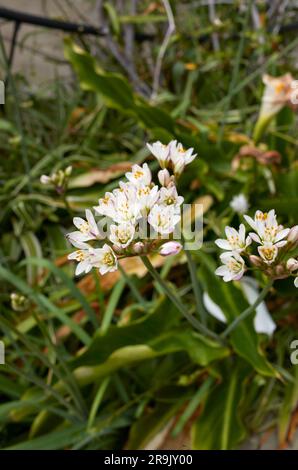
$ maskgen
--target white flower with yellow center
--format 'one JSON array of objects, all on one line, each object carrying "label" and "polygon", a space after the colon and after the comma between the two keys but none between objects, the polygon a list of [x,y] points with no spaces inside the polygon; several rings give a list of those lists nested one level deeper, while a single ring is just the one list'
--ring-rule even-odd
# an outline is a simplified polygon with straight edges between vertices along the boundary
[{"label": "white flower with yellow center", "polygon": [[75,260],[79,263],[76,268],[75,275],[79,275],[83,273],[89,273],[93,267],[96,267],[99,261],[99,249],[94,249],[86,243],[72,241],[72,244],[79,249],[68,255],[68,260]]},{"label": "white flower with yellow center", "polygon": [[168,206],[154,205],[149,214],[148,219],[149,224],[153,227],[155,231],[161,234],[169,234],[173,232],[177,223],[179,222],[181,218],[180,214],[178,214],[173,205]]},{"label": "white flower with yellow center", "polygon": [[178,176],[182,173],[186,165],[187,165],[193,161],[197,155],[198,154],[193,154],[193,148],[188,149],[184,149],[181,143],[177,143],[177,141],[175,140],[170,142],[170,156],[171,160],[174,170],[175,175]]},{"label": "white flower with yellow center", "polygon": [[113,272],[117,270],[118,265],[117,258],[114,252],[110,246],[106,244],[103,247],[96,250],[96,255],[97,259],[96,262],[95,267],[99,268],[99,272],[103,275],[107,273],[108,272]]},{"label": "white flower with yellow center", "polygon": [[113,193],[107,192],[103,198],[99,199],[98,204],[98,206],[95,206],[94,209],[99,215],[106,216],[113,218],[115,210],[115,197]]},{"label": "white flower with yellow center", "polygon": [[250,217],[246,215],[244,216],[249,225],[254,229],[256,233],[249,233],[250,237],[256,242],[260,244],[275,244],[278,249],[283,246],[288,242],[284,240],[288,235],[291,229],[284,229],[282,225],[278,225],[275,212],[272,208],[268,213],[264,213],[260,211],[256,211],[254,220]]},{"label": "white flower with yellow center", "polygon": [[111,225],[109,238],[110,240],[116,247],[121,248],[126,248],[132,241],[134,237],[135,232],[135,228],[132,224],[128,223],[121,223],[123,224],[115,225]]},{"label": "white flower with yellow center", "polygon": [[150,185],[152,178],[151,172],[146,162],[142,166],[142,167],[136,164],[132,166],[132,170],[131,172],[127,172],[125,176],[131,183],[137,186],[143,185],[148,186],[146,185]]},{"label": "white flower with yellow center", "polygon": [[86,220],[80,217],[74,217],[73,221],[74,225],[78,228],[78,231],[75,231],[68,234],[67,237],[71,243],[76,242],[85,242],[90,240],[101,239],[98,227],[91,210],[88,209],[85,211],[86,215]]},{"label": "white flower with yellow center", "polygon": [[133,190],[126,185],[125,187],[121,187],[119,190],[115,191],[114,212],[112,219],[118,223],[130,223],[135,224],[137,220],[141,217],[140,211],[140,207],[137,200],[136,193],[136,187]]},{"label": "white flower with yellow center", "polygon": [[136,193],[136,197],[137,201],[141,214],[143,217],[147,217],[148,214],[151,209],[157,201],[159,197],[159,192],[158,186],[152,186],[154,187],[146,186],[141,186],[137,188]]},{"label": "white flower with yellow center", "polygon": [[162,168],[166,168],[168,165],[170,158],[170,144],[166,145],[162,144],[160,141],[158,141],[152,144],[147,143],[147,146],[151,153],[155,156],[159,163],[161,167]]},{"label": "white flower with yellow center", "polygon": [[225,234],[226,232],[227,239],[218,239],[215,241],[216,245],[222,249],[230,251],[242,252],[251,244],[251,240],[250,236],[245,237],[245,227],[242,223],[239,228],[239,232],[235,229],[231,227],[227,226],[225,229]]},{"label": "white flower with yellow center", "polygon": [[277,246],[270,243],[265,243],[265,244],[258,247],[258,250],[259,254],[263,260],[266,264],[272,264],[275,260],[277,258],[278,252],[278,248]]},{"label": "white flower with yellow center", "polygon": [[159,200],[159,204],[167,206],[174,206],[177,210],[181,206],[184,200],[183,196],[178,196],[177,190],[175,186],[173,185],[167,188],[163,187],[160,190]]},{"label": "white flower with yellow center", "polygon": [[223,265],[217,268],[215,272],[218,276],[222,276],[224,281],[227,282],[234,280],[238,280],[241,279],[245,271],[245,263],[242,257],[238,253],[227,252],[229,253],[224,253],[220,256],[221,262],[222,260]]},{"label": "white flower with yellow center", "polygon": [[289,72],[284,75],[279,77],[275,77],[265,74],[262,78],[265,85],[265,89],[263,95],[261,108],[260,113],[260,118],[266,118],[272,116],[276,114],[286,105],[292,105],[291,99],[295,85],[295,81]]}]

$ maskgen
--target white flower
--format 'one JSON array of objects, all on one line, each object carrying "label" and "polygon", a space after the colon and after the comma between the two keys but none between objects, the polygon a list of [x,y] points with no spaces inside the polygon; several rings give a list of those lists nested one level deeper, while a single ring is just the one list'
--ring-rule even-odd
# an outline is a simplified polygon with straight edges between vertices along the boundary
[{"label": "white flower", "polygon": [[98,255],[100,249],[94,249],[86,243],[80,242],[71,242],[79,249],[72,253],[68,255],[68,259],[73,260],[77,260],[78,264],[76,268],[75,275],[79,275],[84,272],[86,273],[90,272],[93,267],[97,266],[99,259]]},{"label": "white flower", "polygon": [[131,172],[127,172],[125,176],[131,183],[137,186],[142,185],[148,185],[151,183],[152,177],[151,172],[147,164],[148,163],[144,163],[142,167],[136,164],[132,166],[132,170]]},{"label": "white flower", "polygon": [[113,218],[115,210],[115,197],[113,193],[107,192],[103,198],[99,199],[98,204],[99,205],[94,207],[95,210],[99,215],[106,216]]},{"label": "white flower", "polygon": [[243,259],[237,252],[232,253],[230,252],[221,254],[220,258],[223,263],[224,264],[216,269],[215,274],[222,276],[224,281],[228,282],[232,280],[240,280],[243,275],[245,271],[245,263]]},{"label": "white flower", "polygon": [[120,187],[116,189],[111,193],[107,192],[104,197],[99,200],[99,205],[93,208],[98,214],[110,217],[114,221],[118,223],[127,222],[135,223],[140,216],[140,209],[137,202],[136,191],[137,188],[131,183],[126,183],[120,182]]},{"label": "white flower", "polygon": [[294,285],[297,289],[298,287],[298,277],[296,277],[294,281]]},{"label": "white flower", "polygon": [[182,203],[183,203],[184,199],[182,196],[178,196],[177,190],[175,186],[174,185],[167,188],[163,187],[160,189],[159,198],[159,204],[167,206],[171,206],[172,205],[177,209],[179,208]]},{"label": "white flower", "polygon": [[234,196],[230,203],[230,206],[236,213],[243,214],[248,210],[249,206],[248,201],[245,195],[244,194],[240,194],[235,196]]},{"label": "white flower", "polygon": [[244,214],[244,216],[249,225],[254,229],[256,233],[249,233],[250,237],[256,242],[262,244],[266,244],[270,243],[274,244],[279,248],[285,245],[287,241],[282,239],[287,237],[291,229],[284,229],[282,225],[278,225],[274,208],[267,213],[264,213],[260,211],[256,211],[254,219]]},{"label": "white flower", "polygon": [[291,227],[287,240],[291,243],[296,243],[298,240],[298,225]]},{"label": "white flower", "polygon": [[167,169],[163,169],[158,172],[158,178],[161,185],[166,187],[173,183],[174,177],[173,175],[172,177]]},{"label": "white flower", "polygon": [[80,217],[74,217],[73,221],[74,225],[78,228],[78,231],[75,231],[68,234],[67,237],[73,245],[73,241],[78,242],[85,242],[87,241],[101,238],[97,225],[91,210],[88,209],[85,211],[86,215],[86,220]]},{"label": "white flower", "polygon": [[159,141],[156,142],[152,144],[147,143],[147,146],[150,151],[157,159],[161,167],[162,168],[166,168],[170,159],[170,144],[166,145],[163,144]]},{"label": "white flower", "polygon": [[175,210],[174,206],[167,206],[155,205],[151,210],[148,217],[148,222],[158,233],[163,234],[168,234],[173,232],[176,224],[180,221],[181,216]]},{"label": "white flower", "polygon": [[159,192],[158,186],[153,186],[152,188],[149,186],[141,186],[137,188],[136,193],[136,198],[139,209],[143,217],[147,217],[148,214],[151,209],[157,201],[159,197]]},{"label": "white flower", "polygon": [[226,232],[227,239],[217,239],[215,242],[217,246],[224,250],[241,252],[247,248],[251,243],[251,239],[249,236],[245,237],[245,227],[242,223],[239,228],[239,232],[232,227],[227,226],[225,229],[225,234]]},{"label": "white flower", "polygon": [[295,83],[290,73],[284,75],[279,77],[273,77],[267,74],[262,77],[265,85],[265,89],[263,94],[262,103],[260,111],[260,118],[266,118],[272,116],[276,114],[286,105],[291,105],[291,99]]},{"label": "white flower", "polygon": [[115,196],[114,205],[114,212],[112,218],[116,223],[129,222],[135,224],[137,220],[141,217],[140,210],[140,206],[137,199],[136,194],[136,188],[132,189],[132,187],[130,184],[126,184],[116,191],[114,191]]},{"label": "white flower", "polygon": [[112,249],[109,245],[105,244],[103,247],[96,250],[96,255],[97,259],[96,262],[95,267],[99,268],[99,272],[103,275],[107,273],[108,272],[112,272],[116,271],[118,266],[117,259],[116,255]]},{"label": "white flower", "polygon": [[123,223],[119,225],[111,225],[110,230],[110,234],[109,238],[112,243],[117,247],[122,248],[126,248],[132,241],[134,237],[135,231],[135,229],[133,225],[129,223]]},{"label": "white flower", "polygon": [[171,161],[173,165],[175,175],[180,175],[183,171],[186,165],[192,162],[197,155],[198,154],[193,154],[193,148],[191,148],[187,150],[184,149],[181,143],[177,143],[176,139],[175,141],[170,141],[170,155]]},{"label": "white flower", "polygon": [[169,241],[162,245],[159,251],[159,254],[163,256],[167,256],[174,255],[178,254],[181,250],[182,249],[182,245],[178,242],[174,241]]},{"label": "white flower", "polygon": [[268,264],[272,264],[275,260],[278,254],[278,249],[277,245],[274,245],[270,243],[265,243],[265,244],[258,247],[258,251],[261,257],[267,265]]},{"label": "white flower", "polygon": [[287,261],[286,266],[288,271],[293,272],[297,270],[298,270],[298,260],[297,260],[293,258],[289,258]]}]

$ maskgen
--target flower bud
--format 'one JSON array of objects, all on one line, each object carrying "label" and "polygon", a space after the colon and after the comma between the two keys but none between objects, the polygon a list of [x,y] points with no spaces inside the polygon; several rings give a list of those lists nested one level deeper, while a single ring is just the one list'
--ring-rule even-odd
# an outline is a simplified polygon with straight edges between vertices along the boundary
[{"label": "flower bud", "polygon": [[159,251],[159,254],[163,256],[175,255],[179,253],[181,251],[182,247],[182,246],[179,242],[171,241],[170,242],[166,242],[166,243],[162,245]]},{"label": "flower bud", "polygon": [[71,175],[72,171],[72,166],[68,166],[65,170],[65,176],[69,177]]},{"label": "flower bud", "polygon": [[293,272],[297,270],[298,268],[298,262],[297,260],[293,258],[289,258],[286,265],[288,271]]},{"label": "flower bud", "polygon": [[166,187],[171,183],[172,179],[168,170],[167,169],[163,169],[158,172],[158,178],[161,185]]},{"label": "flower bud", "polygon": [[140,254],[144,252],[144,250],[145,246],[143,242],[137,242],[133,245],[132,249],[135,254]]},{"label": "flower bud", "polygon": [[42,175],[40,178],[40,182],[45,185],[49,184],[50,182],[51,184],[51,179],[50,177],[46,175]]},{"label": "flower bud", "polygon": [[253,265],[257,267],[263,267],[264,265],[262,259],[259,257],[254,255],[250,255],[249,258],[250,261],[252,265]]},{"label": "flower bud", "polygon": [[294,226],[293,226],[290,231],[287,240],[291,243],[296,243],[298,240],[298,225]]},{"label": "flower bud", "polygon": [[21,294],[17,293],[11,293],[10,297],[11,301],[11,306],[13,310],[17,312],[21,312],[27,310],[29,306],[29,301],[26,297]]},{"label": "flower bud", "polygon": [[285,266],[281,264],[278,264],[275,268],[275,275],[280,279],[288,277],[288,275],[285,271]]}]

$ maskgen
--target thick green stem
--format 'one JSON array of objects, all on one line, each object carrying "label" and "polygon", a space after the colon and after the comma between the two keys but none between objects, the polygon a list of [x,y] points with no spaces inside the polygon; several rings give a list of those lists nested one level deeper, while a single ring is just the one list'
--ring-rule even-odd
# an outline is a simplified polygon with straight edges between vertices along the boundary
[{"label": "thick green stem", "polygon": [[226,329],[221,335],[222,338],[226,338],[238,325],[240,323],[251,314],[253,313],[258,306],[264,299],[271,288],[273,284],[273,283],[272,279],[264,288],[254,303],[245,310],[236,318],[233,321]]},{"label": "thick green stem", "polygon": [[164,292],[181,313],[188,321],[191,325],[201,333],[223,344],[223,342],[221,338],[199,322],[193,315],[189,314],[187,309],[178,297],[174,293],[173,291],[161,277],[157,271],[153,266],[148,258],[143,255],[141,258],[145,266],[152,276],[162,288]]}]

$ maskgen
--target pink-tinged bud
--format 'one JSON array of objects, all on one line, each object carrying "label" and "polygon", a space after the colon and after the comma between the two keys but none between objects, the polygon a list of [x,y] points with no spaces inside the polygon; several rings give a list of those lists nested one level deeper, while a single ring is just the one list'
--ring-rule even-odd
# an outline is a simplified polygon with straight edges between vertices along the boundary
[{"label": "pink-tinged bud", "polygon": [[294,226],[293,226],[290,231],[287,240],[291,243],[296,243],[298,240],[298,225]]},{"label": "pink-tinged bud", "polygon": [[172,181],[172,179],[168,170],[167,169],[163,169],[158,172],[158,178],[161,185],[167,187]]},{"label": "pink-tinged bud", "polygon": [[134,253],[136,254],[140,254],[144,252],[144,248],[145,246],[143,242],[136,242],[133,246],[132,248]]},{"label": "pink-tinged bud", "polygon": [[175,255],[179,253],[181,251],[182,247],[182,246],[179,242],[171,241],[170,242],[166,242],[166,243],[162,245],[159,251],[159,254],[163,256]]},{"label": "pink-tinged bud", "polygon": [[263,267],[264,265],[264,264],[261,258],[257,256],[253,255],[251,255],[250,254],[249,259],[252,265],[256,266],[257,267]]},{"label": "pink-tinged bud", "polygon": [[298,270],[298,260],[294,259],[295,258],[292,258],[288,259],[286,266],[288,271],[293,272],[297,270]]}]

